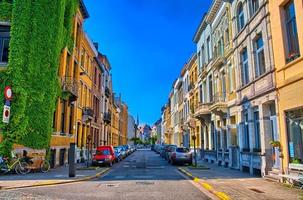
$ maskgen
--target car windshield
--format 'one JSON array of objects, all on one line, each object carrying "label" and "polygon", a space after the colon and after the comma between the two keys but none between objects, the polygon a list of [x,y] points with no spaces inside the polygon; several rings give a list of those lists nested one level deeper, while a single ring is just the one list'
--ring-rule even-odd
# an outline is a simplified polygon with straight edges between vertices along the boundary
[{"label": "car windshield", "polygon": [[187,148],[178,148],[177,147],[176,152],[181,153],[188,153],[189,151],[189,149]]},{"label": "car windshield", "polygon": [[110,155],[110,151],[108,150],[97,150],[96,153],[96,155]]}]

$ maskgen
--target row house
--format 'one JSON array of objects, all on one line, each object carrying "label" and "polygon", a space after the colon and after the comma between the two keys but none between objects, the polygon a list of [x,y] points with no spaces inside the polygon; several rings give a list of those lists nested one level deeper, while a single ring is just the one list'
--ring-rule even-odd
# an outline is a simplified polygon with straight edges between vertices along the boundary
[{"label": "row house", "polygon": [[118,106],[120,111],[119,114],[119,129],[118,144],[121,145],[125,145],[127,144],[127,140],[128,122],[128,108],[125,102],[123,102],[120,95],[119,97],[115,97],[115,102],[117,106]]},{"label": "row house", "polygon": [[273,1],[268,1],[269,7],[272,36],[271,34],[274,53],[274,65],[276,73],[276,83],[278,103],[278,107],[275,111],[278,118],[278,122],[279,131],[275,132],[273,139],[277,145],[271,148],[275,159],[273,159],[273,166],[278,173],[290,174],[293,176],[297,175],[303,168],[303,98],[302,85],[303,87],[303,59],[302,55],[303,49],[303,28],[302,24],[303,20],[303,2],[300,0],[277,0]]},{"label": "row house", "polygon": [[[174,84],[169,97],[169,103],[162,110],[162,127],[166,137],[166,143],[180,145],[191,148],[195,145],[200,151],[201,157],[208,162],[269,178],[281,179],[280,174],[289,174],[294,175],[303,169],[303,152],[302,148],[303,118],[303,94],[302,90],[303,80],[302,62],[303,28],[298,23],[303,21],[303,2],[299,0],[279,0],[275,1],[259,0],[236,0],[230,1],[214,0],[208,11],[203,17],[195,34],[193,40],[197,47],[197,53],[192,56],[181,71],[181,75]],[[177,112],[184,112],[177,122],[173,119],[168,123],[169,117],[175,118]],[[179,134],[183,135],[182,141],[178,138]],[[179,87],[183,88],[179,94]]]},{"label": "row house", "polygon": [[201,56],[200,75],[202,83],[200,92],[201,98],[201,106],[196,116],[204,125],[202,133],[204,137],[202,154],[207,161],[253,173],[263,175],[267,174],[273,168],[273,152],[270,146],[270,141],[274,139],[277,130],[276,111],[277,105],[271,35],[268,10],[268,1],[233,1],[229,3],[225,1],[215,0],[199,27],[194,39],[197,44],[197,51]]}]

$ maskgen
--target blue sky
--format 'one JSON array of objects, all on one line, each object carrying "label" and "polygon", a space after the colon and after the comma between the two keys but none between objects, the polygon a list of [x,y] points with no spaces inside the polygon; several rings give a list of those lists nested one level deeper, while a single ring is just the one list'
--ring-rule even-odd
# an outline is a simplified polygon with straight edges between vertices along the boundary
[{"label": "blue sky", "polygon": [[181,69],[196,48],[192,40],[194,34],[204,13],[208,10],[212,0],[84,0],[85,3],[91,17],[86,22],[85,29],[92,40],[98,42],[100,51],[108,56],[112,67],[113,83],[114,90],[117,94],[121,93],[124,101],[128,104],[130,113],[134,116],[139,115],[141,122],[152,124],[161,117],[161,108],[167,101],[170,90],[173,82],[179,75]]}]

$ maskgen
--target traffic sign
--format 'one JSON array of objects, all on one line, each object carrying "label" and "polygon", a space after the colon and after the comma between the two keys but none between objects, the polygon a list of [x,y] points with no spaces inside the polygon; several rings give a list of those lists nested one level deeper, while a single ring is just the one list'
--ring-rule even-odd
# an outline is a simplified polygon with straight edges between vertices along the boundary
[{"label": "traffic sign", "polygon": [[12,90],[10,86],[6,86],[4,90],[4,95],[6,100],[11,100],[12,98]]},{"label": "traffic sign", "polygon": [[4,105],[3,114],[3,123],[7,123],[8,124],[9,123],[10,115],[10,106]]}]

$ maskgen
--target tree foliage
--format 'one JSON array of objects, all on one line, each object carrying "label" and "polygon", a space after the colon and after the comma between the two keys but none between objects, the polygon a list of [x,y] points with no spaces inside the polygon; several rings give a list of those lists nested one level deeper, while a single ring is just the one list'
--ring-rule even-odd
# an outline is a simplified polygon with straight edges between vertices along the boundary
[{"label": "tree foliage", "polygon": [[9,49],[10,49],[8,69],[0,75],[1,81],[0,89],[2,92],[5,85],[11,85],[14,95],[11,104],[11,119],[8,125],[2,124],[3,136],[4,140],[0,146],[0,153],[6,155],[11,149],[12,144],[16,143],[36,149],[47,148],[49,145],[52,132],[53,114],[55,110],[56,100],[60,94],[58,76],[57,77],[61,50],[67,46],[72,48],[71,41],[73,17],[76,11],[78,0],[41,0],[37,1],[27,0],[15,0],[13,4],[10,35],[11,37]]}]

